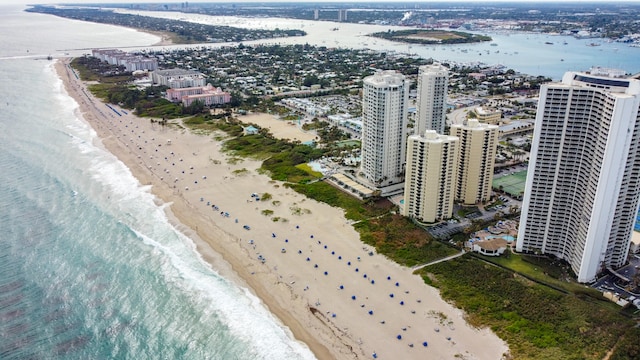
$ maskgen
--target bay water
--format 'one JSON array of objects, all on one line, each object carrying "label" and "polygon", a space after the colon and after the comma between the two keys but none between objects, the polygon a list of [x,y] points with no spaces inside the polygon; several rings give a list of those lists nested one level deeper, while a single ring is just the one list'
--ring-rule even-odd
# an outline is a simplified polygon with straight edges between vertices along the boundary
[{"label": "bay water", "polygon": [[126,10],[117,10],[121,12],[215,25],[223,25],[254,29],[301,29],[307,32],[307,36],[252,41],[247,43],[309,44],[319,46],[358,49],[370,49],[378,51],[393,51],[423,58],[430,58],[443,63],[452,62],[466,64],[502,65],[523,74],[548,77],[559,82],[566,71],[586,71],[595,66],[621,69],[631,74],[640,73],[640,48],[602,39],[588,38],[578,39],[572,36],[506,31],[471,31],[471,32],[490,36],[493,41],[478,43],[442,45],[425,45],[394,42],[368,36],[368,34],[393,30],[406,30],[406,27],[384,25],[362,24],[260,17],[212,16],[190,13]]}]

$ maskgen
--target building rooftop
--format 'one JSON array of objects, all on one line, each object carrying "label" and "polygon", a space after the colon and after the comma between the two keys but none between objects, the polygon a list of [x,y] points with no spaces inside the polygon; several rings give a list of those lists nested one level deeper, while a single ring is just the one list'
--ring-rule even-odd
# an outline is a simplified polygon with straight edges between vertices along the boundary
[{"label": "building rooftop", "polygon": [[503,238],[499,237],[498,237],[490,239],[477,241],[473,243],[486,251],[496,251],[501,248],[505,248],[508,246],[509,242]]}]

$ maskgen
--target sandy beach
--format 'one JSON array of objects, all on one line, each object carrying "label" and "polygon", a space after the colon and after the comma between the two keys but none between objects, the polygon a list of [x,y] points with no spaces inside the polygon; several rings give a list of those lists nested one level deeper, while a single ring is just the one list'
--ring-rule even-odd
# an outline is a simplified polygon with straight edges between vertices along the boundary
[{"label": "sandy beach", "polygon": [[[488,329],[473,328],[464,321],[464,313],[442,300],[437,290],[427,285],[409,269],[396,264],[360,242],[358,234],[344,217],[342,210],[309,199],[257,172],[261,162],[247,159],[239,161],[221,152],[222,142],[212,134],[194,134],[175,120],[166,126],[137,117],[115,105],[107,105],[94,98],[68,66],[70,59],[60,59],[55,66],[68,92],[78,103],[83,117],[97,133],[103,146],[125,163],[143,186],[149,185],[159,204],[169,204],[167,211],[177,227],[195,241],[198,250],[214,269],[257,295],[277,318],[290,329],[296,339],[305,343],[319,359],[450,359],[455,358],[499,360],[508,350],[507,345]],[[316,137],[300,131],[297,126],[262,114],[243,116],[239,120],[269,128],[275,136],[307,141]],[[261,196],[267,192],[272,198],[257,200],[253,193]]]},{"label": "sandy beach", "polygon": [[277,138],[284,139],[297,140],[303,143],[308,141],[317,140],[317,136],[313,133],[303,131],[299,125],[294,121],[288,121],[277,119],[279,118],[271,114],[259,113],[253,113],[246,115],[240,115],[239,120],[245,123],[249,124],[249,123],[258,125],[259,127],[268,129],[273,136]]}]

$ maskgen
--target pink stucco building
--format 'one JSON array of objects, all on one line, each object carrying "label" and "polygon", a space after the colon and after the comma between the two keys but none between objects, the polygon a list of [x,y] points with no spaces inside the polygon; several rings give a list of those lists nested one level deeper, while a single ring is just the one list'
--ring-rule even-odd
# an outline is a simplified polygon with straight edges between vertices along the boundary
[{"label": "pink stucco building", "polygon": [[231,98],[230,94],[221,90],[221,88],[214,88],[211,84],[207,84],[207,86],[201,87],[177,88],[171,88],[166,91],[166,99],[175,102],[182,102],[184,106],[188,106],[195,101],[200,101],[206,106],[222,104],[230,102]]}]

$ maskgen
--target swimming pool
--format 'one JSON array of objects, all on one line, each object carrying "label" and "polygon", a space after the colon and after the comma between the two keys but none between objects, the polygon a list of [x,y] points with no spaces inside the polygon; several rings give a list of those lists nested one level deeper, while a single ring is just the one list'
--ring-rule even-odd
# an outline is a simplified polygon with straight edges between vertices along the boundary
[{"label": "swimming pool", "polygon": [[515,240],[515,239],[513,236],[509,235],[490,235],[485,237],[487,238],[485,239],[502,238],[506,240],[506,241],[511,242]]}]

